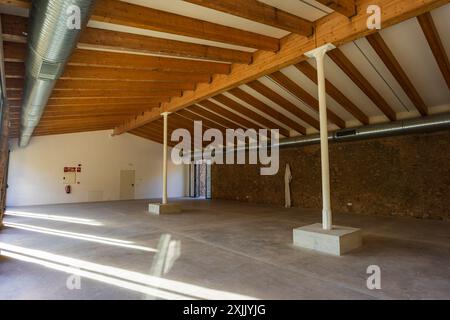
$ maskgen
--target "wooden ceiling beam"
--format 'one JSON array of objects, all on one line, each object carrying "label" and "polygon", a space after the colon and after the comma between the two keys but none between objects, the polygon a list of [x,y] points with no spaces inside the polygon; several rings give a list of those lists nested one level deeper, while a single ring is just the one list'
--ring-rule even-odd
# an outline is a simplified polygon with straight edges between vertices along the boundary
[{"label": "wooden ceiling beam", "polygon": [[254,81],[246,84],[251,88],[267,98],[275,103],[282,108],[300,119],[314,128],[318,130],[320,129],[319,121],[302,110],[294,104],[266,86],[259,81]]},{"label": "wooden ceiling beam", "polygon": [[218,1],[214,0],[184,0],[184,1],[236,16],[267,25],[308,37],[313,35],[313,23],[309,21],[256,0],[237,1],[233,0],[222,0]]},{"label": "wooden ceiling beam", "polygon": [[428,42],[430,47],[433,54],[450,91],[450,63],[441,39],[436,27],[436,26],[430,13],[428,12],[421,15],[417,17],[417,18],[422,29]]},{"label": "wooden ceiling beam", "polygon": [[197,105],[194,105],[184,110],[187,110],[193,113],[197,114],[223,126],[224,127],[231,129],[240,129],[238,128],[246,129],[232,121],[228,120],[228,119],[210,111]]},{"label": "wooden ceiling beam", "polygon": [[[268,77],[277,83],[286,90],[295,96],[299,99],[308,107],[319,114],[319,104],[318,100],[282,73],[283,72],[278,71],[268,76]],[[329,108],[327,108],[327,114],[329,122],[333,123],[342,129],[346,127],[345,121],[337,115]]]},{"label": "wooden ceiling beam", "polygon": [[157,82],[186,82],[211,83],[211,75],[202,73],[174,72],[147,71],[143,70],[137,72],[133,70],[115,69],[114,68],[98,67],[68,66],[64,72],[60,79],[83,79],[100,81],[101,80],[133,80]]},{"label": "wooden ceiling beam", "polygon": [[[134,54],[110,52],[84,49],[75,49],[68,62],[68,65],[74,66],[110,67],[139,70],[147,70],[173,72],[192,72],[214,74],[229,74],[231,65],[224,63],[191,60],[151,56]],[[4,42],[4,49],[5,61],[10,62],[25,62],[26,56],[26,44],[22,43],[8,42]]]},{"label": "wooden ceiling beam", "polygon": [[369,82],[344,54],[340,49],[335,49],[327,53],[328,55],[345,74],[360,88],[363,93],[367,95],[389,120],[394,121],[397,119],[396,113],[392,108],[386,101]]},{"label": "wooden ceiling beam", "polygon": [[[195,90],[184,94],[183,97],[171,99],[169,103],[164,103],[159,110],[150,110],[144,114],[129,119],[115,129],[114,134],[120,134],[153,121],[159,117],[162,112],[175,112],[221,93],[279,70],[283,68],[306,60],[305,53],[328,43],[333,43],[336,47],[377,31],[367,29],[367,15],[366,10],[360,10],[354,18],[350,21],[339,13],[335,12],[321,19],[316,22],[315,37],[310,39],[293,33],[281,40],[281,49],[276,53],[261,51],[254,54],[253,63],[249,65],[233,65],[230,75],[217,75],[210,84],[199,84]],[[358,0],[359,7],[366,8],[370,5],[378,5],[383,13],[383,27],[386,28],[447,4],[449,0]]]},{"label": "wooden ceiling beam", "polygon": [[428,116],[428,108],[424,101],[411,81],[390,49],[379,33],[375,33],[366,37],[369,43],[395,78],[400,85],[404,91],[408,96],[422,116]]},{"label": "wooden ceiling beam", "polygon": [[90,126],[92,127],[80,128],[73,128],[69,129],[63,128],[51,130],[39,130],[39,128],[36,128],[33,134],[33,136],[45,136],[49,135],[68,134],[75,133],[88,132],[101,131],[105,130],[109,130],[112,128],[109,126]]},{"label": "wooden ceiling beam", "polygon": [[241,116],[226,109],[212,101],[208,100],[205,100],[201,102],[200,101],[199,105],[209,111],[211,111],[221,116],[222,117],[242,126],[241,128],[244,129],[263,129],[261,126],[253,122],[246,119]]},{"label": "wooden ceiling beam", "polygon": [[137,105],[140,104],[149,106],[153,107],[156,104],[160,102],[159,99],[154,100],[146,98],[131,98],[124,97],[120,98],[97,98],[75,99],[53,99],[49,100],[47,106],[66,106],[73,105],[77,106],[90,105],[120,105],[133,104]]},{"label": "wooden ceiling beam", "polygon": [[[173,40],[121,32],[87,27],[80,35],[79,43],[78,47],[87,47],[100,50],[112,50],[143,54],[154,54],[187,58],[229,62],[248,64],[252,61],[252,53],[248,52],[211,46]],[[12,41],[22,43],[26,43],[26,36],[28,19],[23,17],[2,14],[2,23],[4,40]]]},{"label": "wooden ceiling beam", "polygon": [[81,90],[76,89],[72,90],[58,90],[53,92],[50,99],[69,98],[76,98],[80,99],[87,98],[111,98],[115,97],[122,98],[125,96],[130,99],[137,98],[163,98],[163,99],[174,96],[180,96],[182,91],[180,90],[161,90],[157,91],[137,90],[129,90],[125,92],[118,90],[109,90],[105,89],[99,90]]},{"label": "wooden ceiling beam", "polygon": [[357,11],[357,9],[356,0],[315,0],[318,2],[343,15],[348,18],[350,18],[356,15]]},{"label": "wooden ceiling beam", "polygon": [[[120,90],[124,91],[133,90],[146,90],[150,91],[165,90],[194,90],[196,86],[194,82],[157,82],[135,81],[104,80],[102,81],[88,80],[59,79],[53,91],[66,90],[105,90],[103,89],[112,90]],[[20,85],[20,80],[14,80],[18,82],[13,83],[16,87]],[[7,86],[9,85],[7,80]],[[23,86],[23,80],[22,82],[22,88]]]},{"label": "wooden ceiling beam", "polygon": [[[146,98],[154,100],[165,101],[174,96],[181,96],[181,90],[166,90],[156,91],[132,90],[126,92],[125,95],[123,91],[117,90],[76,90],[60,90],[54,91],[50,97],[50,101],[54,99],[81,99],[79,100],[94,98],[104,99],[113,98],[132,99],[137,98],[142,99]],[[8,100],[22,100],[22,92],[17,90],[11,91],[8,90]]]},{"label": "wooden ceiling beam", "polygon": [[[369,117],[362,112],[358,107],[337,88],[330,81],[326,80],[326,91],[328,95],[329,95],[345,109],[363,124],[367,126],[370,122]],[[306,61],[304,61],[295,65],[295,67],[317,85],[317,70],[313,67]]]},{"label": "wooden ceiling beam", "polygon": [[223,133],[225,132],[224,127],[204,117],[199,115],[192,112],[187,109],[185,109],[178,112],[177,113],[177,114],[191,121],[201,121],[204,126],[208,128],[218,129],[219,130]]},{"label": "wooden ceiling beam", "polygon": [[228,92],[248,104],[273,118],[282,123],[286,126],[296,131],[301,134],[306,135],[306,128],[301,125],[295,121],[274,109],[264,103],[243,90],[239,88],[234,88]]},{"label": "wooden ceiling beam", "polygon": [[247,117],[260,124],[265,128],[270,130],[271,129],[279,129],[280,134],[286,137],[290,137],[290,131],[280,126],[279,125],[263,116],[249,109],[232,99],[222,94],[221,94],[214,97],[213,99],[217,101],[238,113],[239,113]]},{"label": "wooden ceiling beam", "polygon": [[140,35],[92,28],[86,28],[81,34],[79,42],[79,46],[85,46],[100,49],[108,49],[132,52],[137,53],[154,54],[195,59],[199,59],[246,64],[252,63],[252,53],[250,52],[236,50],[205,45]]},{"label": "wooden ceiling beam", "polygon": [[91,16],[92,20],[96,21],[116,24],[143,29],[151,30],[202,39],[209,40],[241,46],[275,52],[279,50],[279,40],[274,38],[255,33],[237,29],[205,21],[137,5],[115,0],[98,0]]},{"label": "wooden ceiling beam", "polygon": [[[128,81],[107,80],[103,81],[89,80],[75,80],[69,79],[61,80],[60,78],[52,92],[61,91],[80,91],[78,92],[104,90],[128,92],[129,91],[144,91],[149,92],[162,91],[166,91],[170,90],[174,91],[195,90],[195,83],[159,82]],[[24,78],[8,78],[6,82],[6,89],[12,91],[23,91],[24,85]]]}]

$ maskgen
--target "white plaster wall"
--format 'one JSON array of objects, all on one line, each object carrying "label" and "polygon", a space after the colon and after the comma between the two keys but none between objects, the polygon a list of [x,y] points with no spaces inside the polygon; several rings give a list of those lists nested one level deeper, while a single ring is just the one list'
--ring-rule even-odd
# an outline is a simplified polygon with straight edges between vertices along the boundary
[{"label": "white plaster wall", "polygon": [[[94,191],[103,193],[102,201],[120,200],[120,170],[135,170],[135,199],[161,198],[162,176],[162,145],[150,141],[130,134],[111,137],[111,131],[97,131],[92,132],[36,137],[32,138],[30,145],[25,148],[18,148],[16,139],[11,141],[11,149],[8,182],[9,186],[7,197],[7,206],[14,206],[63,203],[88,202],[88,193]],[[187,175],[187,168],[170,163],[168,167],[168,189],[169,197],[182,197],[186,195]],[[82,172],[76,174],[80,184],[72,185],[72,194],[65,194],[63,181],[64,167],[74,167],[82,164]]]}]

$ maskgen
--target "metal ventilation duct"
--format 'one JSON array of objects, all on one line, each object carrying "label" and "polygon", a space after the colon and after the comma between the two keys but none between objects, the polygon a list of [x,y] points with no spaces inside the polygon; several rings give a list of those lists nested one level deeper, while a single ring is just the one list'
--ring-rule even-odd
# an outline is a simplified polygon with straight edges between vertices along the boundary
[{"label": "metal ventilation duct", "polygon": [[[82,29],[88,22],[95,0],[33,0],[28,27],[28,42],[27,57],[25,65],[25,83],[22,106],[21,127],[19,142],[20,147],[27,146],[35,128],[38,124],[56,82],[63,72],[66,64],[76,45]],[[81,28],[74,28],[75,19],[79,19]]]},{"label": "metal ventilation duct", "polygon": [[[439,131],[450,130],[450,113],[445,113],[414,119],[401,120],[382,124],[367,125],[355,128],[339,130],[329,133],[329,142],[334,143],[372,139],[410,134],[438,132]],[[297,148],[310,145],[320,144],[320,134],[313,134],[315,135],[300,136],[289,138],[281,139],[277,146],[281,149]],[[247,145],[243,147],[236,147],[230,150],[222,148],[221,153],[258,149],[258,145]],[[192,156],[199,159],[203,156],[203,152],[191,152]]]},{"label": "metal ventilation duct", "polygon": [[[409,134],[441,131],[450,129],[450,113],[446,113],[444,114],[436,115],[414,119],[403,120],[382,124],[369,125],[356,128],[339,130],[329,134],[329,142],[340,142],[361,140],[386,137]],[[279,145],[280,148],[298,147],[307,145],[318,144],[320,143],[320,135],[312,135],[310,136],[302,136],[284,139],[280,140]]]}]

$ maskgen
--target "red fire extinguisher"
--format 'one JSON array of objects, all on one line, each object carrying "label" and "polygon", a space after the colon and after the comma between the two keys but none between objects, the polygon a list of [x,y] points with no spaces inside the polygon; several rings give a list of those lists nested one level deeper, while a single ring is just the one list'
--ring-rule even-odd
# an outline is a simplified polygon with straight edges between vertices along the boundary
[{"label": "red fire extinguisher", "polygon": [[71,193],[71,186],[69,185],[68,184],[65,188],[66,193],[69,194]]}]

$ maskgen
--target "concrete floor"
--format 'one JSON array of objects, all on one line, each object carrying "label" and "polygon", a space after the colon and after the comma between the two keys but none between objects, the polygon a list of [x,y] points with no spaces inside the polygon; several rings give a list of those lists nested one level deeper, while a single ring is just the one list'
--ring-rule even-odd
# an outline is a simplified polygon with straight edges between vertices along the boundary
[{"label": "concrete floor", "polygon": [[[164,299],[168,298],[235,299],[243,298],[278,299],[450,299],[450,223],[406,218],[347,215],[335,215],[335,223],[364,229],[364,247],[344,257],[334,257],[292,247],[292,228],[320,221],[320,212],[312,210],[284,209],[226,201],[213,201],[184,199],[179,201],[185,210],[182,214],[167,216],[151,216],[145,211],[148,201],[132,201],[9,208],[5,221],[6,226],[0,233],[0,299]],[[368,265],[378,265],[382,271],[381,290],[369,290],[366,286]],[[161,239],[161,235],[170,235],[172,241],[164,269],[158,265],[164,252]],[[80,279],[81,289],[67,289],[68,278],[73,287]],[[81,273],[81,279],[74,275]]]}]

